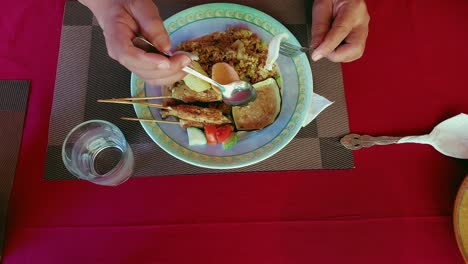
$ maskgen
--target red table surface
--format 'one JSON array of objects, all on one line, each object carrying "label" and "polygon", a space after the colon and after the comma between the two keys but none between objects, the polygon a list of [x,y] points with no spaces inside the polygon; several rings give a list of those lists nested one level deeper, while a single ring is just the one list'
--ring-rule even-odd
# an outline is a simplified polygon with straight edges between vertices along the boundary
[{"label": "red table surface", "polygon": [[[376,147],[355,152],[356,169],[226,174],[198,176],[146,177],[133,179],[116,188],[101,187],[81,181],[43,181],[43,174],[48,128],[56,70],[64,1],[3,0],[0,19],[0,79],[31,79],[32,84],[17,173],[9,206],[7,238],[3,256],[3,263],[365,263],[463,263],[454,239],[451,215],[456,192],[467,170],[467,162],[442,156],[430,146],[411,144]],[[466,81],[468,56],[468,2],[464,0],[367,0],[371,21],[370,32],[364,57],[357,62],[342,64],[351,131],[377,135],[409,135],[428,133],[438,122],[462,112],[468,113],[468,86]]]}]

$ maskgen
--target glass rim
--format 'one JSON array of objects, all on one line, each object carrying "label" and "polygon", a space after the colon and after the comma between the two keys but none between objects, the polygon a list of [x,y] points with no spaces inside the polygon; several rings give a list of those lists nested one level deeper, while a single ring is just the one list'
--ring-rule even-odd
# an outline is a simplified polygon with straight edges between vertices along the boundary
[{"label": "glass rim", "polygon": [[[125,137],[122,131],[114,124],[110,122],[103,120],[97,119],[93,119],[81,123],[75,126],[69,131],[62,144],[62,152],[61,150],[62,161],[66,168],[73,174],[78,178],[82,179],[84,178],[80,177],[76,174],[75,175],[74,169],[69,166],[68,161],[69,157],[66,153],[66,149],[65,149],[70,136],[80,128],[85,125],[92,123],[98,123],[105,124],[117,129],[118,131],[125,140],[126,141]],[[106,173],[107,174],[116,169],[117,168],[113,168],[110,172]],[[87,178],[83,179],[89,180],[91,180]],[[121,162],[123,161],[119,161],[119,165]]]}]

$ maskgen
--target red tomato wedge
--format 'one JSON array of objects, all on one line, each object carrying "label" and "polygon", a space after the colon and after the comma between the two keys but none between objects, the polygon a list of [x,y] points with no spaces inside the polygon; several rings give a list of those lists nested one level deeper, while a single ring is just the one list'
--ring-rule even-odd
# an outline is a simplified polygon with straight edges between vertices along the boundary
[{"label": "red tomato wedge", "polygon": [[216,144],[218,143],[217,138],[217,129],[216,125],[206,125],[204,128],[204,130],[208,145],[209,144]]},{"label": "red tomato wedge", "polygon": [[227,125],[222,125],[217,128],[216,131],[216,138],[218,143],[222,143],[229,139],[230,137],[233,133],[233,128],[231,125],[225,124]]}]

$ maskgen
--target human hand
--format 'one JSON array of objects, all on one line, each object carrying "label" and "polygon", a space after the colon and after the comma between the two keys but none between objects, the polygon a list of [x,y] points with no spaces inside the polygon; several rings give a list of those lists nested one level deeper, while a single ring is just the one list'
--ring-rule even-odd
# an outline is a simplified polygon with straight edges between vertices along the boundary
[{"label": "human hand", "polygon": [[349,62],[360,58],[363,54],[368,34],[368,26],[370,19],[364,0],[315,0],[313,5],[312,14],[312,47],[314,50],[311,55],[313,61],[317,61],[325,57],[334,62]]},{"label": "human hand", "polygon": [[103,30],[109,56],[116,60],[128,69],[149,83],[155,85],[167,84],[180,80],[186,75],[181,69],[185,66],[191,63],[190,58],[183,54],[175,55],[169,58],[162,55],[152,53],[148,53],[136,47],[132,44],[132,39],[138,35],[142,35],[163,53],[169,51],[171,47],[170,39],[155,4],[150,0],[80,0],[81,3],[85,5],[93,12],[97,19],[99,24]]}]

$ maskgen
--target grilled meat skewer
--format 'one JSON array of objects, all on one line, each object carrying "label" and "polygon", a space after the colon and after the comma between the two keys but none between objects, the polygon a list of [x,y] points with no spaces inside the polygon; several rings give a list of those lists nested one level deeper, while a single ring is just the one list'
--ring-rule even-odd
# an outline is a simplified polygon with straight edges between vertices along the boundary
[{"label": "grilled meat skewer", "polygon": [[199,102],[213,102],[222,101],[222,97],[220,93],[213,89],[209,89],[205,91],[201,92],[197,92],[191,89],[183,83],[178,83],[173,87],[171,89],[171,97],[178,100],[182,101],[186,103]]},{"label": "grilled meat skewer", "polygon": [[161,109],[160,113],[162,118],[165,118],[169,116],[174,116],[184,120],[193,121],[205,124],[216,124],[218,125],[228,123],[233,123],[230,119],[223,115],[221,111],[217,109],[205,108],[200,107],[191,105],[176,105],[174,106],[170,106],[169,109]]}]

